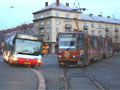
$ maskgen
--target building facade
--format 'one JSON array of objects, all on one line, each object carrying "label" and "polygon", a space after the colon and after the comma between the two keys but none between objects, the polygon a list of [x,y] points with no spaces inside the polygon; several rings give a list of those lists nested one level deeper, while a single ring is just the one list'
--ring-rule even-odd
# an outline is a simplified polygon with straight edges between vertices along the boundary
[{"label": "building facade", "polygon": [[[66,3],[66,5],[61,4],[59,1],[60,0],[56,0],[56,2],[55,2],[50,5],[49,6],[47,1],[45,4],[45,7],[42,9],[38,11],[33,13],[34,19],[33,21],[35,33],[39,35],[40,35],[41,39],[42,37],[45,43],[46,42],[50,45],[51,49],[51,53],[55,53],[55,51],[57,47],[57,33],[60,32],[71,32],[79,27],[79,30],[88,32],[90,34],[95,35],[99,35],[104,37],[109,36],[112,38],[113,43],[115,43],[115,45],[119,46],[120,42],[120,19],[111,18],[110,16],[106,17],[103,17],[102,15],[94,16],[93,14],[85,15],[84,13],[83,15],[81,10],[76,10],[69,7],[69,3]],[[77,27],[76,22],[78,22],[78,26]]]}]

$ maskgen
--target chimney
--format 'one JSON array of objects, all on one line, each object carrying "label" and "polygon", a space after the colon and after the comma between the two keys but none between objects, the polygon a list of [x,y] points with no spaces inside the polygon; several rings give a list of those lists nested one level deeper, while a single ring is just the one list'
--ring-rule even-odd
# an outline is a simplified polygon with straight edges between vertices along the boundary
[{"label": "chimney", "polygon": [[66,3],[66,6],[69,7],[69,3]]},{"label": "chimney", "polygon": [[59,8],[59,0],[56,0],[56,4]]},{"label": "chimney", "polygon": [[107,16],[107,18],[110,18],[110,16]]},{"label": "chimney", "polygon": [[48,6],[48,2],[45,2],[45,6],[47,7]]}]

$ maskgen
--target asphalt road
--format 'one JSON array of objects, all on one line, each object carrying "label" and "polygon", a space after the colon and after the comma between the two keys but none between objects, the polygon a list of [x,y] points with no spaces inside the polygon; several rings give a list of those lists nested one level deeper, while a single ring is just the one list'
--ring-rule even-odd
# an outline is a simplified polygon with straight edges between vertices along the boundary
[{"label": "asphalt road", "polygon": [[0,57],[0,62],[4,61],[3,60],[1,56]]},{"label": "asphalt road", "polygon": [[120,90],[120,56],[113,56],[113,57],[101,60],[101,61],[94,63],[90,64],[86,69],[87,72],[91,74],[89,75],[93,75],[91,76],[95,78],[94,79],[98,81],[105,89],[106,90]]},{"label": "asphalt road", "polygon": [[38,78],[34,72],[29,68],[24,66],[17,66],[19,65],[15,66],[12,66],[8,64],[3,62],[3,60],[1,60],[2,58],[0,57],[0,90],[37,90],[38,86]]}]

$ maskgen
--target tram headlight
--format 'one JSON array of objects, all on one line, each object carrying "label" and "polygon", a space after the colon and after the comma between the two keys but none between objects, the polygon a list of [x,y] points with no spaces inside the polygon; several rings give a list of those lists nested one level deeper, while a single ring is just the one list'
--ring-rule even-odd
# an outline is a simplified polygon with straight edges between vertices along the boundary
[{"label": "tram headlight", "polygon": [[61,58],[63,56],[59,55],[58,57]]},{"label": "tram headlight", "polygon": [[63,51],[58,51],[60,53]]},{"label": "tram headlight", "polygon": [[74,55],[71,57],[76,58],[76,56]]}]

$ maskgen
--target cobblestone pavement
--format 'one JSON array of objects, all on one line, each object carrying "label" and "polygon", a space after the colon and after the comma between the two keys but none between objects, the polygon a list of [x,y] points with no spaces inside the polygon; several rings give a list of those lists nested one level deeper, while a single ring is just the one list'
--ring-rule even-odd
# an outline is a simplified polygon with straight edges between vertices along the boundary
[{"label": "cobblestone pavement", "polygon": [[0,61],[2,61],[0,64],[0,90],[37,90],[38,86],[38,79],[34,72],[29,68],[24,66],[17,66],[19,65],[15,66],[12,66],[8,64],[3,62],[3,60],[1,60],[2,58],[0,57]]},{"label": "cobblestone pavement", "polygon": [[[84,72],[80,69],[82,68],[70,68],[66,67],[64,68],[59,67],[57,57],[56,55],[47,55],[49,56],[44,56],[43,58],[43,62],[41,67],[37,68],[37,70],[41,72],[44,77],[46,82],[47,90],[63,90],[65,89],[64,76],[65,72],[68,72],[66,73],[67,81],[68,89],[73,90],[77,90],[75,89],[84,90],[86,89],[87,90],[93,89],[91,90],[98,90],[94,84],[92,83],[91,82],[83,73]],[[87,88],[86,86],[87,83]],[[80,89],[78,88],[82,88]]]},{"label": "cobblestone pavement", "polygon": [[[81,68],[63,68],[59,67],[57,57],[56,55],[48,55],[43,57],[43,61],[42,66],[41,66],[37,68],[36,69],[41,72],[44,77],[46,82],[47,90],[64,90],[65,86],[64,80],[63,76],[65,72],[67,72],[66,74],[67,78],[67,82],[68,90],[99,90],[90,80],[83,72]],[[119,69],[120,63],[120,59],[119,61],[120,56],[115,56],[117,57],[114,57],[102,60],[98,62],[92,63],[85,68],[85,71],[89,73],[93,78],[95,80],[106,90],[120,90],[120,73]]]},{"label": "cobblestone pavement", "polygon": [[41,66],[38,68],[36,69],[39,70],[41,72],[44,77],[46,82],[47,90],[56,90],[63,89],[64,88],[62,82],[62,77],[59,76],[63,75],[63,69],[61,69],[58,65],[57,59],[56,55],[47,55],[49,56],[44,56],[43,58],[43,62]]}]

